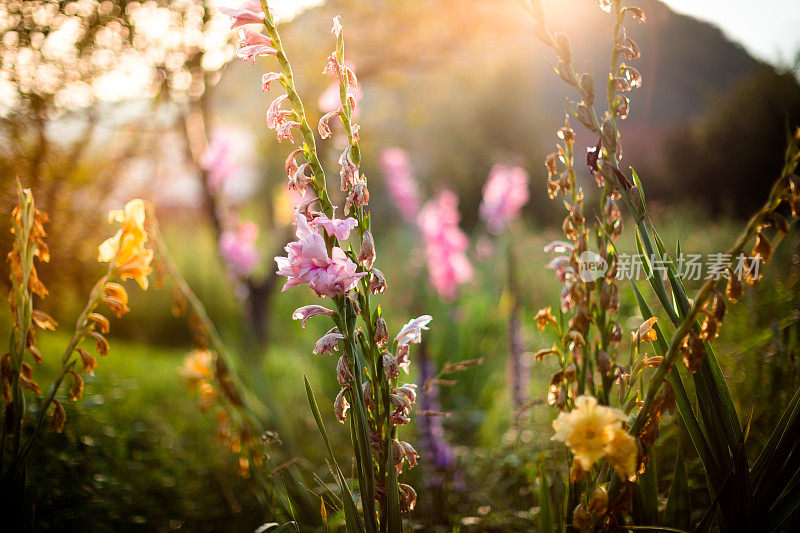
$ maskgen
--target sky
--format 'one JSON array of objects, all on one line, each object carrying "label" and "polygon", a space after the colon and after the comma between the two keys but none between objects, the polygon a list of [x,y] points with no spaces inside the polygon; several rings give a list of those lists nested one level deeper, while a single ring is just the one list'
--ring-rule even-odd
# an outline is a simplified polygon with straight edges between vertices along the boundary
[{"label": "sky", "polygon": [[800,50],[800,0],[661,0],[677,11],[711,23],[721,28],[730,39],[740,43],[753,55],[774,64],[787,65],[791,64]]}]

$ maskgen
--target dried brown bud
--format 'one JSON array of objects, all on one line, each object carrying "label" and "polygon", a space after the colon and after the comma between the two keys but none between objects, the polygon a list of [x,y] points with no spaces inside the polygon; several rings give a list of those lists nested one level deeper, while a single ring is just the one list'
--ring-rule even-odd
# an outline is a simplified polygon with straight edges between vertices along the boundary
[{"label": "dried brown bud", "polygon": [[624,7],[623,10],[624,13],[630,13],[634,18],[636,20],[641,23],[646,23],[646,18],[645,14],[641,8],[635,7]]},{"label": "dried brown bud", "polygon": [[337,379],[340,385],[343,389],[348,386],[348,383],[352,382],[354,378],[349,368],[346,356],[342,355],[339,359],[337,363]]},{"label": "dried brown bud", "polygon": [[95,339],[96,349],[99,355],[104,356],[108,355],[109,351],[109,346],[108,342],[102,334],[96,331],[92,331],[88,333]]},{"label": "dried brown bud", "polygon": [[82,397],[84,384],[83,380],[79,374],[75,371],[73,369],[70,373],[72,380],[72,385],[69,390],[70,397],[74,401],[76,401]]},{"label": "dried brown bud", "polygon": [[384,351],[382,354],[382,359],[381,359],[385,375],[389,379],[396,379],[399,375],[399,368],[398,363],[395,357],[388,351]]},{"label": "dried brown bud", "polygon": [[550,355],[555,355],[559,353],[559,352],[554,345],[552,348],[547,348],[537,351],[534,355],[534,359],[537,361],[541,361],[546,357]]},{"label": "dried brown bud", "polygon": [[373,237],[372,236],[371,231],[367,230],[364,234],[361,249],[357,258],[358,262],[364,265],[366,269],[372,268],[376,256]]},{"label": "dried brown bud", "polygon": [[101,314],[93,312],[88,315],[88,319],[92,321],[96,326],[99,331],[104,334],[108,333],[110,329],[110,324],[107,318]]},{"label": "dried brown bud", "polygon": [[556,326],[557,322],[552,314],[551,307],[549,306],[539,310],[535,316],[534,319],[536,323],[539,330],[544,331],[545,327],[549,324]]},{"label": "dried brown bud", "polygon": [[729,268],[728,271],[729,276],[727,285],[726,292],[727,297],[731,303],[736,303],[741,296],[743,289],[743,285],[741,279],[739,279],[733,270]]},{"label": "dried brown bud", "polygon": [[602,350],[600,350],[598,354],[598,369],[602,376],[609,376],[612,367],[610,357],[608,353]]},{"label": "dried brown bud", "polygon": [[683,342],[681,349],[684,363],[690,373],[695,373],[700,367],[705,356],[705,349],[702,341],[697,333],[693,329],[686,337]]},{"label": "dried brown bud", "polygon": [[97,365],[97,361],[95,357],[90,354],[85,350],[81,348],[76,348],[80,356],[82,364],[82,373],[89,372],[92,376]]},{"label": "dried brown bud", "polygon": [[369,283],[369,287],[370,291],[374,294],[383,293],[386,291],[387,287],[386,279],[380,270],[376,268],[372,268]]},{"label": "dried brown bud", "polygon": [[404,512],[409,512],[413,510],[416,504],[417,498],[417,494],[415,490],[410,486],[406,484],[401,483],[399,484],[400,492],[400,498],[401,510]]},{"label": "dried brown bud", "polygon": [[610,330],[609,335],[609,341],[613,343],[617,343],[621,342],[622,338],[622,331],[620,327],[617,323],[613,323]]},{"label": "dried brown bud", "polygon": [[602,518],[606,513],[608,505],[608,495],[607,490],[603,487],[599,485],[594,491],[589,501],[588,508],[591,514],[596,518]]},{"label": "dried brown bud", "polygon": [[32,320],[39,328],[44,329],[52,330],[54,331],[57,326],[57,322],[51,317],[46,313],[42,311],[34,309],[32,315]]},{"label": "dried brown bud", "polygon": [[580,504],[574,508],[572,525],[580,531],[588,531],[594,524],[594,519],[584,504]]},{"label": "dried brown bud", "polygon": [[760,230],[756,235],[756,242],[752,252],[752,256],[760,256],[761,260],[765,263],[771,259],[772,253],[772,249],[770,244],[768,240]]},{"label": "dried brown bud", "polygon": [[582,92],[584,99],[589,106],[593,105],[595,93],[593,77],[590,72],[581,75],[579,81],[579,87]]},{"label": "dried brown bud", "polygon": [[375,330],[374,339],[373,339],[378,346],[384,346],[388,341],[389,334],[387,325],[385,321],[382,317],[378,317],[375,324]]},{"label": "dried brown bud", "polygon": [[66,420],[66,414],[64,409],[62,405],[58,400],[54,399],[53,401],[54,407],[53,414],[51,420],[51,426],[56,432],[61,433],[63,429],[64,424]]}]

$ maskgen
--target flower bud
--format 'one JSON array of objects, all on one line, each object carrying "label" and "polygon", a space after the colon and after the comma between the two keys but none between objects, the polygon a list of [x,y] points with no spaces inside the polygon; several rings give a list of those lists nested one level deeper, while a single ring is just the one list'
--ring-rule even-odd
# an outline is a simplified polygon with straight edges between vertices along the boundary
[{"label": "flower bud", "polygon": [[337,365],[337,379],[341,387],[344,388],[348,386],[348,383],[352,382],[354,378],[351,372],[345,355],[342,355],[339,359]]},{"label": "flower bud", "polygon": [[370,291],[374,294],[383,293],[386,291],[387,287],[386,279],[380,270],[376,268],[372,268],[370,277],[369,286]]},{"label": "flower bud", "polygon": [[561,32],[557,32],[555,35],[555,39],[557,51],[560,58],[566,63],[570,63],[572,58],[571,53],[571,47],[570,42],[568,37],[565,33]]},{"label": "flower bud", "polygon": [[374,339],[375,343],[379,346],[384,346],[388,341],[389,334],[387,325],[385,321],[382,317],[378,317],[375,324],[375,330]]},{"label": "flower bud", "polygon": [[585,73],[580,76],[579,82],[579,86],[583,94],[584,98],[586,102],[589,106],[593,105],[595,93],[593,77],[591,73]]},{"label": "flower bud", "polygon": [[361,249],[357,259],[359,263],[363,264],[366,269],[372,268],[376,255],[374,245],[374,241],[371,233],[368,229],[364,234]]},{"label": "flower bud", "polygon": [[606,513],[608,505],[608,495],[607,490],[603,487],[597,487],[594,491],[589,501],[588,507],[590,512],[594,517],[599,518],[603,517]]}]

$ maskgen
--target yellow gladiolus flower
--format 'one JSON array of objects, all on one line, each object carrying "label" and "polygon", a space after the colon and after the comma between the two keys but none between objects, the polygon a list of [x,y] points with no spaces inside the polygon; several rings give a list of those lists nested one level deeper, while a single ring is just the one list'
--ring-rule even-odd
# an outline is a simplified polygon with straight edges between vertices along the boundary
[{"label": "yellow gladiolus flower", "polygon": [[613,468],[622,479],[626,479],[635,474],[638,451],[636,440],[622,428],[614,429],[608,426],[607,430],[605,452]]},{"label": "yellow gladiolus flower", "polygon": [[575,409],[567,413],[562,411],[553,423],[555,434],[551,439],[564,442],[572,451],[576,460],[584,470],[589,470],[596,461],[607,455],[609,438],[615,436],[617,430],[622,431],[622,423],[626,417],[621,411],[608,407],[599,405],[596,398],[584,395],[575,399]]},{"label": "yellow gladiolus flower", "polygon": [[109,213],[109,223],[120,222],[123,226],[115,235],[102,243],[98,249],[98,262],[109,262],[113,260],[119,271],[120,278],[124,280],[130,278],[135,279],[142,289],[146,290],[148,286],[147,276],[153,271],[150,266],[153,256],[152,250],[145,248],[147,241],[147,234],[144,227],[145,217],[145,209],[144,202],[139,199],[129,201],[123,210],[114,210]]}]

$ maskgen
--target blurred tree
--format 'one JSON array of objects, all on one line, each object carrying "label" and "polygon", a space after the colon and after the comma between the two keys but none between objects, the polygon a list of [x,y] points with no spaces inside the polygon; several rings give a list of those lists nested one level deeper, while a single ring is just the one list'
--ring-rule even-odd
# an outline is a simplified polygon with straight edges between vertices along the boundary
[{"label": "blurred tree", "polygon": [[[140,193],[153,185],[155,154],[165,155],[163,139],[181,103],[203,94],[208,73],[217,71],[232,54],[225,17],[210,18],[205,2],[178,0],[100,2],[89,0],[10,0],[0,4],[0,172],[4,177],[0,190],[3,212],[7,212],[16,186],[14,176],[35,191],[39,205],[49,214],[53,262],[45,276],[80,281],[80,263],[96,255],[94,231],[115,194]],[[7,236],[2,237],[5,250]]]},{"label": "blurred tree", "polygon": [[767,198],[768,191],[783,162],[786,141],[785,136],[786,127],[795,128],[800,122],[800,86],[794,74],[765,67],[732,88],[730,93],[712,103],[708,110],[691,122],[689,127],[676,131],[667,142],[661,195],[675,201],[691,198],[706,204],[717,215],[729,211],[736,216],[747,217]]}]

